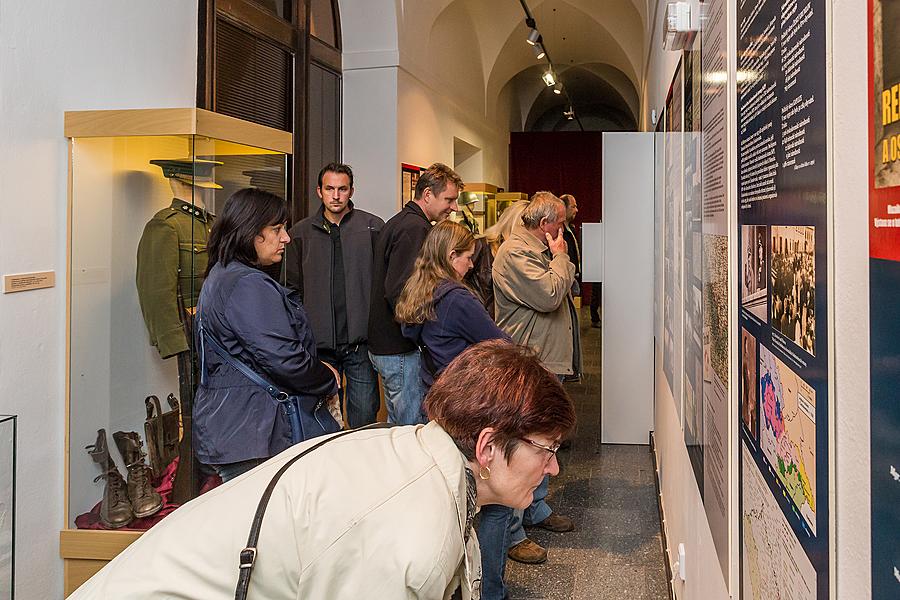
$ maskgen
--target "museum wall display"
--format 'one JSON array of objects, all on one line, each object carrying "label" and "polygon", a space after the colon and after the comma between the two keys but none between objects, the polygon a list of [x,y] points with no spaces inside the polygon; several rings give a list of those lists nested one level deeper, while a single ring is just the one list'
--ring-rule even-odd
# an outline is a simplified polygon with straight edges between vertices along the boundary
[{"label": "museum wall display", "polygon": [[900,434],[900,406],[897,401],[897,390],[900,385],[900,373],[896,367],[900,352],[900,325],[895,313],[896,300],[900,285],[900,3],[895,0],[868,0],[869,34],[868,40],[870,109],[869,114],[869,234],[871,405],[871,560],[872,600],[887,600],[900,596]]},{"label": "museum wall display", "polygon": [[742,598],[827,599],[830,593],[830,421],[829,390],[832,380],[829,363],[829,216],[826,63],[826,2],[822,0],[793,1],[777,4],[756,0],[740,4],[737,17],[738,72],[747,74],[737,82],[738,246],[740,250],[735,267],[741,278],[739,330],[741,442],[740,562]]}]

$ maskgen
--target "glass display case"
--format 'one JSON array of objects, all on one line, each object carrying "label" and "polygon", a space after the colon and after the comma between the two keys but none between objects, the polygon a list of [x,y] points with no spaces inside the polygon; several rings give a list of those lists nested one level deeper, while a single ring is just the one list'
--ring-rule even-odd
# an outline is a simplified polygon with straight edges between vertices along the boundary
[{"label": "glass display case", "polygon": [[515,202],[522,200],[528,200],[528,195],[520,192],[500,192],[495,195],[496,211],[496,218],[499,218],[505,210]]},{"label": "glass display case", "polygon": [[490,184],[482,183],[466,183],[464,191],[459,194],[458,201],[459,210],[451,213],[451,219],[464,225],[474,234],[482,234],[486,228],[496,223],[497,215],[495,198],[498,188]]},{"label": "glass display case", "polygon": [[[193,316],[208,263],[207,242],[216,217],[229,195],[241,188],[258,187],[285,197],[292,134],[198,109],[176,109],[68,112],[65,116],[65,134],[70,139],[67,304],[68,342],[68,442],[66,522],[61,538],[68,593],[100,565],[83,564],[74,576],[70,562],[85,558],[69,552],[74,547],[91,547],[95,542],[107,549],[112,538],[123,548],[141,532],[217,481],[208,469],[193,460],[191,445],[191,406],[199,375],[193,340]],[[90,560],[106,558],[94,553]]]},{"label": "glass display case", "polygon": [[15,555],[15,502],[16,460],[16,417],[9,415],[0,415],[0,600],[11,600],[14,596]]}]

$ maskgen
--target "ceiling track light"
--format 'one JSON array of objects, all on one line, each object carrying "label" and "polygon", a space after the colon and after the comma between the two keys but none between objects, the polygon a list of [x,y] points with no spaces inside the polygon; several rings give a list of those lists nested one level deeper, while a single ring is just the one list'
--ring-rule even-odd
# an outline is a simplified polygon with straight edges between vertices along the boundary
[{"label": "ceiling track light", "polygon": [[564,109],[564,115],[567,119],[568,120],[573,120],[575,115],[574,111],[574,107],[570,106],[569,105],[565,111]]},{"label": "ceiling track light", "polygon": [[547,55],[541,43],[538,43],[533,46],[533,50],[535,54],[536,59],[541,60]]},{"label": "ceiling track light", "polygon": [[526,39],[527,43],[533,46],[539,43],[541,35],[537,29],[532,26]]},{"label": "ceiling track light", "polygon": [[542,78],[545,83],[548,87],[553,87],[556,83],[556,79],[554,74],[552,70],[548,70],[543,73]]},{"label": "ceiling track light", "polygon": [[553,88],[553,92],[558,95],[562,94],[563,88],[563,87],[561,82],[557,82],[554,86]]}]

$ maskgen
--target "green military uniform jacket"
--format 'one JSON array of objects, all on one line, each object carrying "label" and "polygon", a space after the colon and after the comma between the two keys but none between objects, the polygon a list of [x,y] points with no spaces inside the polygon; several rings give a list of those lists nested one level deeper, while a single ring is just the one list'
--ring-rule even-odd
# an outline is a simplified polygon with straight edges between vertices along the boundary
[{"label": "green military uniform jacket", "polygon": [[162,359],[189,350],[189,341],[183,322],[182,310],[190,310],[196,307],[208,262],[207,244],[214,218],[211,214],[180,199],[173,199],[170,206],[156,213],[146,225],[138,246],[137,257],[136,282],[141,309],[149,334],[151,344],[157,348]]}]

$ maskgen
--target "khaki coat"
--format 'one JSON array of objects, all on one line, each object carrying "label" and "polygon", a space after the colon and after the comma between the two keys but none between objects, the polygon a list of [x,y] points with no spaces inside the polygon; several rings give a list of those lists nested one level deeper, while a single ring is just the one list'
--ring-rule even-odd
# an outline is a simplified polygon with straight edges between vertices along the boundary
[{"label": "khaki coat", "polygon": [[[517,226],[509,237],[500,247],[493,263],[493,282],[495,297],[495,311],[497,324],[518,344],[534,349],[545,368],[558,375],[573,375],[573,360],[575,345],[580,343],[577,326],[573,321],[574,307],[571,290],[575,275],[575,267],[565,252],[552,257],[545,242],[538,239],[521,226]],[[575,365],[580,373],[581,366]]]},{"label": "khaki coat", "polygon": [[[293,464],[277,484],[264,519],[248,596],[249,600],[448,599],[461,584],[464,600],[480,598],[481,560],[474,528],[464,544],[466,516],[465,460],[452,440],[437,423],[367,431],[336,439]],[[182,506],[140,538],[70,596],[70,600],[101,599],[179,599],[232,600],[238,574],[238,554],[245,545],[256,505],[273,475],[284,463],[320,438],[294,446],[251,471]]]}]

